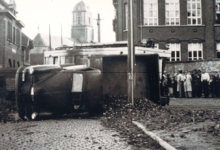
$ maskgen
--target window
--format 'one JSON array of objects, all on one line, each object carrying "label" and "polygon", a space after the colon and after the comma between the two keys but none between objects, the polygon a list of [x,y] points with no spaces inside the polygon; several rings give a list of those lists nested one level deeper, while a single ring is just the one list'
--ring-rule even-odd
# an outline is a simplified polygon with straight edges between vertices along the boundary
[{"label": "window", "polygon": [[8,24],[8,36],[7,34],[8,41],[9,39],[11,43],[12,41],[12,25],[9,21]]},{"label": "window", "polygon": [[216,0],[216,23],[219,24],[220,24],[220,0]]},{"label": "window", "polygon": [[29,61],[29,50],[27,48],[25,51],[25,61]]},{"label": "window", "polygon": [[81,16],[82,15],[78,14],[78,24],[81,24]]},{"label": "window", "polygon": [[13,60],[13,68],[15,68],[15,60]]},{"label": "window", "polygon": [[8,63],[10,68],[12,68],[12,63],[10,58],[8,61]]},{"label": "window", "polygon": [[166,8],[165,6],[166,16],[165,14],[166,18],[166,25],[180,25],[180,13],[179,4],[179,0],[166,0]]},{"label": "window", "polygon": [[180,48],[181,50],[181,44],[179,43],[170,43],[166,45],[169,45],[169,51],[171,51],[171,54],[170,61],[180,61],[181,59]]},{"label": "window", "polygon": [[75,20],[75,14],[73,14],[73,25],[76,21]]},{"label": "window", "polygon": [[158,0],[144,0],[144,6],[143,10],[144,14],[143,17],[144,15],[144,25],[158,25]]},{"label": "window", "polygon": [[203,58],[203,44],[201,43],[189,43],[188,46],[188,60],[202,60]]},{"label": "window", "polygon": [[15,27],[11,28],[13,29],[13,43],[16,44],[16,28]]},{"label": "window", "polygon": [[19,47],[20,45],[20,30],[18,28],[16,31],[16,43]]},{"label": "window", "polygon": [[128,4],[126,3],[124,4],[124,8],[125,22],[125,30],[129,29],[128,28]]},{"label": "window", "polygon": [[59,64],[58,61],[58,57],[53,57],[53,64]]},{"label": "window", "polygon": [[187,18],[188,25],[198,25],[202,24],[202,20],[201,9],[201,0],[187,0],[187,6],[188,20]]}]

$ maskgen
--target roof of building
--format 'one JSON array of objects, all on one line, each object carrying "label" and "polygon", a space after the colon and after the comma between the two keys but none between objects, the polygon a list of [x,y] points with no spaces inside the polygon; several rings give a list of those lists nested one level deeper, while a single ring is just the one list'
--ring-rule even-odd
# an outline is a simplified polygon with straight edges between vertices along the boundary
[{"label": "roof of building", "polygon": [[89,11],[90,8],[89,7],[83,0],[81,2],[77,3],[74,7],[73,11]]},{"label": "roof of building", "polygon": [[[33,44],[34,47],[48,47],[50,46],[49,39],[49,34],[46,34],[38,33],[35,37],[33,41],[34,41]],[[61,46],[62,45],[61,42],[61,38],[62,37],[58,36],[51,35],[51,48],[54,49]],[[71,46],[75,43],[80,43],[77,40],[65,37],[63,37],[62,40],[63,45]]]},{"label": "roof of building", "polygon": [[[49,50],[50,43],[49,42],[49,34],[46,34],[38,33],[33,40],[33,47],[34,47],[31,51],[30,53],[43,53],[43,51],[45,51]],[[61,45],[61,36],[57,36],[51,35],[51,49],[54,50],[55,50],[55,48],[63,46],[73,46],[73,44],[80,43],[78,40],[70,38],[64,37],[63,36],[62,41],[63,45]]]}]

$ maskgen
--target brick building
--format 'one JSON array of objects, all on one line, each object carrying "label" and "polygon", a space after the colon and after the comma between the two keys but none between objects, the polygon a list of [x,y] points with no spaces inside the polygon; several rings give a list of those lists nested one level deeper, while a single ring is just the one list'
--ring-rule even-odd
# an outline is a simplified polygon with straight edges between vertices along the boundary
[{"label": "brick building", "polygon": [[[171,56],[170,61],[187,61],[208,60],[216,58],[220,58],[219,52],[220,50],[220,0],[135,0],[133,6],[134,35],[135,39],[134,39],[136,46],[144,39],[151,39],[155,42],[159,49],[165,49],[169,48],[169,51],[171,51]],[[115,8],[115,18],[113,21],[113,29],[116,34],[116,41],[123,41],[127,40],[128,26],[128,5],[127,0],[113,0],[113,4]]]},{"label": "brick building", "polygon": [[[5,0],[0,0],[0,69],[9,68],[17,68],[25,63],[29,61],[27,55],[28,55],[25,51],[30,48],[27,41],[32,41],[24,34],[22,34],[22,29],[24,25],[21,21],[17,20],[16,13],[17,13],[16,9],[16,5],[14,1],[10,0],[9,4],[4,1]],[[25,42],[26,40],[26,43],[22,42],[23,38]]]}]

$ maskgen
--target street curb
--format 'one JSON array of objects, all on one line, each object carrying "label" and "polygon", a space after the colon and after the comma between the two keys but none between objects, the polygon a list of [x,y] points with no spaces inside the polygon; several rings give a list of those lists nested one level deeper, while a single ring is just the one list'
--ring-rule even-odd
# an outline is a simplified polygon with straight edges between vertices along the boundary
[{"label": "street curb", "polygon": [[162,139],[152,132],[148,131],[142,124],[136,121],[132,121],[133,125],[134,124],[143,131],[149,136],[160,144],[160,147],[161,145],[164,149],[169,150],[178,150],[172,146]]}]

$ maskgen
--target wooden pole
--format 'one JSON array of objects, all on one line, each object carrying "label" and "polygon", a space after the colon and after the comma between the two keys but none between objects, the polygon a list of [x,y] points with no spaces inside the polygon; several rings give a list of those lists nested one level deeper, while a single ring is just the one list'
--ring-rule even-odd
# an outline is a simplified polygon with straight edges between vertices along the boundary
[{"label": "wooden pole", "polygon": [[50,28],[50,24],[49,26],[49,50],[51,50],[51,37]]},{"label": "wooden pole", "polygon": [[94,20],[97,20],[97,24],[98,32],[98,41],[100,44],[101,41],[101,37],[100,39],[101,34],[100,36],[101,32],[100,29],[100,21],[104,19],[100,19],[100,14],[98,14],[98,18]]},{"label": "wooden pole", "polygon": [[133,17],[133,0],[128,0],[128,54],[127,61],[128,71],[127,69],[128,75],[128,101],[132,103],[133,106],[134,104],[134,69],[135,55],[134,38],[134,34]]},{"label": "wooden pole", "polygon": [[62,23],[61,25],[61,46],[63,46],[63,42],[62,29]]},{"label": "wooden pole", "polygon": [[98,14],[97,24],[98,28],[98,41],[100,44],[100,14]]}]

